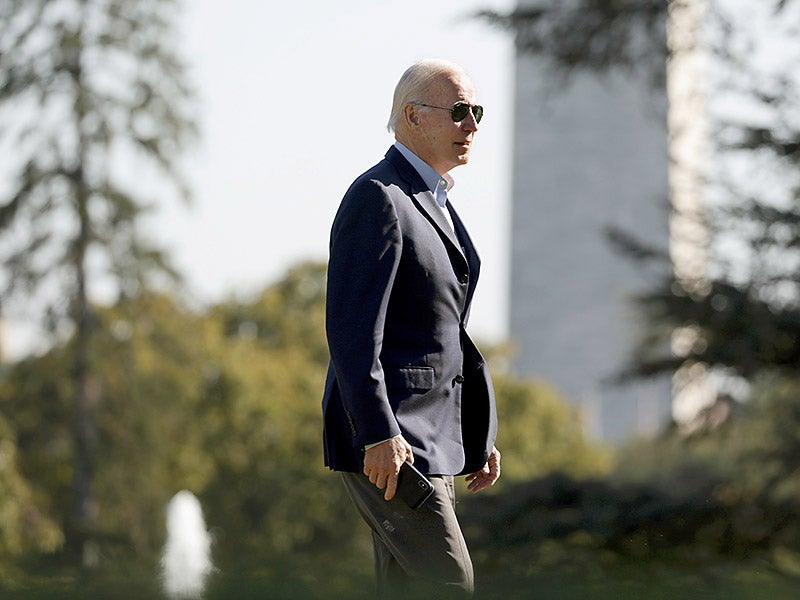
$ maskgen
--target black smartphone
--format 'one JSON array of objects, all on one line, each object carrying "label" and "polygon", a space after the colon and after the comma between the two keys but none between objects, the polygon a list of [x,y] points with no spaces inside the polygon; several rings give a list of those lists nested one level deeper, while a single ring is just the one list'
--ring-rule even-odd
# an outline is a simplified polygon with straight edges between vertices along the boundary
[{"label": "black smartphone", "polygon": [[410,462],[406,461],[401,466],[399,473],[396,495],[402,499],[411,509],[418,509],[433,494],[433,487],[430,481],[417,469]]}]

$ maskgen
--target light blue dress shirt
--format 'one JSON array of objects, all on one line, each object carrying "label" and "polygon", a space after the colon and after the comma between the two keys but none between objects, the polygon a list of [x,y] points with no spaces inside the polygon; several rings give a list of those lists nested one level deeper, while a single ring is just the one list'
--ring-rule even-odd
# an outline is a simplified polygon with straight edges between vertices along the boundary
[{"label": "light blue dress shirt", "polygon": [[434,194],[437,204],[439,205],[452,229],[454,229],[451,215],[449,211],[446,207],[447,197],[447,192],[454,186],[454,180],[447,174],[441,175],[404,145],[400,142],[396,141],[394,146],[411,164],[419,174],[430,191]]}]

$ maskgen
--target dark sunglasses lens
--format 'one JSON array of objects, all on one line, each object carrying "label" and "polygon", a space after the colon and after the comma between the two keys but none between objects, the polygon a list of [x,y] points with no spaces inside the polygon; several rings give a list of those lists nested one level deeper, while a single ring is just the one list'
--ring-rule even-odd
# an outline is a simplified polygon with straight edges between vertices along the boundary
[{"label": "dark sunglasses lens", "polygon": [[463,120],[467,115],[470,108],[468,104],[461,102],[454,104],[451,111],[451,115],[454,122],[458,122]]},{"label": "dark sunglasses lens", "polygon": [[459,122],[463,120],[471,109],[477,123],[481,121],[483,114],[483,107],[478,105],[471,106],[467,103],[459,102],[452,106],[451,115],[454,122]]}]

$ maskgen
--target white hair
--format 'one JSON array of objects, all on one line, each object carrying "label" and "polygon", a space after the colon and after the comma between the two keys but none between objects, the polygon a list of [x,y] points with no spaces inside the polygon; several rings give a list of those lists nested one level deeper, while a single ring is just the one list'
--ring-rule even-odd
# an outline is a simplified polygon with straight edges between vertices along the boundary
[{"label": "white hair", "polygon": [[464,69],[458,64],[442,59],[425,59],[416,63],[407,69],[401,77],[394,91],[393,102],[387,128],[390,132],[395,130],[402,117],[404,107],[411,102],[422,101],[432,82],[437,76],[455,74],[466,76]]}]

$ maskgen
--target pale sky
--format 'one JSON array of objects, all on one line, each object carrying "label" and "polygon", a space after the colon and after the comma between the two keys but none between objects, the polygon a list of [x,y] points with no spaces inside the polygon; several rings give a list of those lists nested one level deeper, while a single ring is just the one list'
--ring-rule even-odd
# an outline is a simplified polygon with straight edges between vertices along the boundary
[{"label": "pale sky", "polygon": [[157,239],[168,240],[179,268],[202,300],[220,300],[232,295],[243,297],[280,277],[290,265],[306,259],[327,260],[328,230],[342,196],[354,178],[381,159],[394,139],[385,128],[395,84],[409,64],[426,57],[446,58],[464,65],[476,85],[478,97],[486,112],[476,139],[471,162],[452,171],[456,184],[450,196],[472,235],[483,261],[481,279],[471,314],[470,331],[479,338],[494,341],[506,337],[507,278],[513,54],[512,38],[479,21],[463,18],[481,8],[510,9],[514,2],[494,0],[418,0],[402,2],[383,0],[311,0],[287,4],[254,0],[192,0],[184,3],[185,55],[199,93],[198,113],[203,135],[188,172],[196,195],[193,208],[171,205],[158,211]]},{"label": "pale sky", "polygon": [[[157,241],[166,244],[195,297],[202,302],[215,302],[234,296],[242,299],[279,278],[289,266],[308,259],[326,261],[329,228],[340,199],[353,179],[380,159],[393,140],[385,127],[395,83],[407,66],[424,57],[446,58],[461,63],[471,75],[486,111],[469,164],[451,171],[457,183],[450,195],[476,243],[484,264],[471,315],[470,331],[480,340],[499,341],[507,336],[507,316],[514,51],[511,37],[468,17],[479,9],[512,10],[515,0],[309,0],[293,3],[256,0],[184,0],[181,26],[182,49],[198,94],[197,116],[201,129],[200,140],[187,156],[187,174],[195,195],[191,209],[174,202],[163,202],[145,227]],[[8,314],[2,349],[15,357],[37,345],[30,314]],[[754,3],[726,0],[725,5],[754,8]],[[756,15],[748,15],[742,22],[762,22]],[[768,47],[768,56],[789,55]]]},{"label": "pale sky", "polygon": [[[472,78],[485,113],[468,165],[452,170],[456,184],[449,196],[466,224],[482,258],[481,278],[471,312],[470,332],[479,340],[491,342],[505,340],[507,328],[508,223],[510,202],[513,45],[511,37],[469,16],[480,9],[511,10],[514,0],[307,0],[303,2],[184,0],[180,29],[181,46],[197,95],[196,115],[202,132],[197,145],[186,154],[187,174],[195,197],[191,208],[177,202],[162,201],[142,229],[159,244],[166,246],[194,298],[205,304],[234,297],[243,299],[280,278],[289,267],[306,259],[326,261],[329,229],[340,200],[353,179],[380,160],[394,139],[385,128],[395,83],[408,66],[424,57],[446,58],[462,64]],[[2,351],[11,360],[47,347],[34,324],[39,316],[33,305],[5,314]],[[135,165],[122,165],[126,181],[149,193],[148,178]],[[95,300],[104,296],[101,282]]]}]

